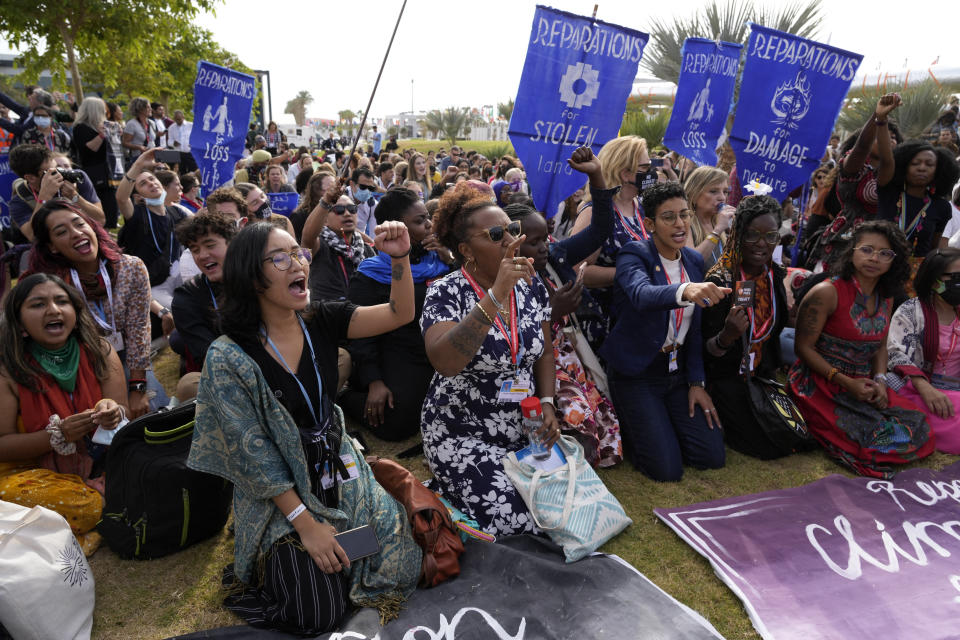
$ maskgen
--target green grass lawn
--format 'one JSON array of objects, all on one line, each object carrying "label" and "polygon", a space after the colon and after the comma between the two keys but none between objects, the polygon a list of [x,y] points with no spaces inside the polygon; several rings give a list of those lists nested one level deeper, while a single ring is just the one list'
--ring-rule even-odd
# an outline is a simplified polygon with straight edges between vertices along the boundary
[{"label": "green grass lawn", "polygon": [[[726,468],[702,472],[688,468],[682,483],[655,483],[625,464],[598,473],[635,523],[600,550],[619,555],[667,592],[708,619],[725,638],[732,640],[758,637],[737,597],[715,576],[708,562],[684,543],[652,513],[655,507],[676,507],[704,501],[802,485],[835,473],[850,475],[818,450],[764,463],[728,450]],[[96,580],[97,601],[94,638],[159,638],[213,627],[239,624],[238,619],[220,607],[219,580],[221,568],[231,560],[233,539],[225,533],[173,556],[151,561],[122,561],[104,546],[90,559]],[[391,458],[416,442],[416,438],[400,443],[387,443],[370,434],[364,434],[373,454]],[[167,351],[157,362],[158,377],[169,389],[175,380],[175,361]],[[422,480],[429,476],[422,456],[400,461]],[[937,453],[915,466],[944,467],[960,458]]]},{"label": "green grass lawn", "polygon": [[[516,155],[510,141],[482,141],[458,140],[456,144],[466,151],[474,150],[491,160],[503,155]],[[397,141],[401,151],[405,149],[414,149],[424,154],[430,151],[437,152],[442,146],[448,153],[451,146],[448,140],[403,139]]]}]

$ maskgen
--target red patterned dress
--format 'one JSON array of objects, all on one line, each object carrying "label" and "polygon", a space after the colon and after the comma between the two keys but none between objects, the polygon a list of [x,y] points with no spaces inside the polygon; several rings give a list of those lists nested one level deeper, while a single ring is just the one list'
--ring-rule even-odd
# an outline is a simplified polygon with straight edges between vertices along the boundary
[{"label": "red patterned dress", "polygon": [[[879,409],[870,404],[856,400],[850,393],[811,370],[799,358],[790,370],[788,389],[807,424],[809,431],[828,452],[859,474],[871,477],[889,478],[894,475],[894,465],[908,463],[931,454],[935,448],[932,433],[923,413],[910,402],[888,389],[888,409]],[[837,291],[837,310],[828,318],[815,345],[816,350],[830,365],[849,377],[870,378],[872,359],[885,340],[889,329],[893,299],[882,299],[873,315],[867,313],[867,300],[852,281],[834,278],[830,281]]]}]

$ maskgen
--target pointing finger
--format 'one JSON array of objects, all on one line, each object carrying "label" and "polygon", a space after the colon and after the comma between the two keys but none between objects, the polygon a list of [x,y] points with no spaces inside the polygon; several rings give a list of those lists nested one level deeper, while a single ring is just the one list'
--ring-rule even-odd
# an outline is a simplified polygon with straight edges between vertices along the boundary
[{"label": "pointing finger", "polygon": [[505,257],[508,259],[514,259],[516,252],[525,240],[527,235],[521,234],[510,243],[507,248]]}]

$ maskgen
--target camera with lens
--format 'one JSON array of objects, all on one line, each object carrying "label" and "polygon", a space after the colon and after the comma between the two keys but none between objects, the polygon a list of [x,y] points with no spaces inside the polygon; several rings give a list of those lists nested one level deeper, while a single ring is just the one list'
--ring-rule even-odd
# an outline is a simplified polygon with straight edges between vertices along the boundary
[{"label": "camera with lens", "polygon": [[56,169],[61,175],[64,180],[79,186],[83,181],[83,175],[81,171],[77,170],[64,169],[58,167]]}]

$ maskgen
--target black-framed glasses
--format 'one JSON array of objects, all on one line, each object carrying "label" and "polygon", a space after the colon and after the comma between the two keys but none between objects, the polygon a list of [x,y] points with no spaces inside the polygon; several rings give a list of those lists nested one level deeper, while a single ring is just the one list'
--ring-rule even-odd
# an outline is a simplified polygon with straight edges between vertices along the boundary
[{"label": "black-framed glasses", "polygon": [[348,212],[352,214],[356,213],[358,209],[358,205],[354,204],[344,205],[339,204],[332,207],[332,211],[338,215],[344,215],[345,212]]},{"label": "black-framed glasses", "polygon": [[521,221],[514,221],[505,226],[501,225],[494,226],[475,234],[475,236],[486,235],[491,241],[496,242],[502,241],[505,232],[516,238],[521,234]]},{"label": "black-framed glasses", "polygon": [[656,220],[660,220],[668,224],[674,224],[678,218],[684,222],[688,222],[692,216],[692,211],[688,208],[676,213],[674,212],[661,213],[656,216]]},{"label": "black-framed glasses", "polygon": [[272,261],[275,267],[280,271],[284,271],[289,270],[295,258],[300,265],[309,265],[312,260],[312,254],[308,249],[302,248],[298,248],[288,252],[278,252],[269,257],[264,259],[263,262]]},{"label": "black-framed glasses", "polygon": [[892,262],[896,256],[896,252],[891,249],[877,249],[869,245],[863,245],[855,248],[864,258],[869,258],[876,254],[879,261],[884,262]]},{"label": "black-framed glasses", "polygon": [[780,243],[781,237],[780,232],[776,230],[762,233],[753,229],[745,231],[743,242],[751,244],[757,244],[762,240],[766,242],[768,245],[775,246]]}]

